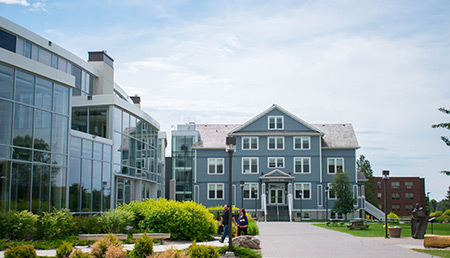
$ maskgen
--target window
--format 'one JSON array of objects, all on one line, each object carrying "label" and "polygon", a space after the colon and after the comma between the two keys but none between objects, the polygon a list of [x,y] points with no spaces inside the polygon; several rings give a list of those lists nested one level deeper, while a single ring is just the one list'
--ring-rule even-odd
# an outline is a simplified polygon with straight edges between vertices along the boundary
[{"label": "window", "polygon": [[328,194],[328,199],[335,199],[337,198],[336,195],[335,191],[332,190],[331,185],[329,182],[328,185],[329,189]]},{"label": "window", "polygon": [[399,189],[400,185],[401,184],[397,181],[393,181],[392,183],[391,181],[391,188],[394,189]]},{"label": "window", "polygon": [[284,137],[268,137],[268,149],[271,150],[283,150],[284,148]]},{"label": "window", "polygon": [[208,158],[208,174],[223,174],[224,172],[224,159],[222,158]]},{"label": "window", "polygon": [[405,182],[405,188],[408,189],[412,189],[413,187],[413,182]]},{"label": "window", "polygon": [[284,168],[284,157],[269,157],[268,160],[268,167],[271,168]]},{"label": "window", "polygon": [[208,199],[224,199],[224,184],[222,183],[216,183],[218,184],[210,183],[212,184],[208,184]]},{"label": "window", "polygon": [[258,137],[242,137],[242,149],[245,150],[257,150],[258,148]]},{"label": "window", "polygon": [[258,158],[254,157],[256,158],[242,158],[242,173],[246,174],[247,173],[257,173],[259,172],[258,165]]},{"label": "window", "polygon": [[343,165],[344,163],[344,159],[342,158],[328,158],[328,172],[329,174],[333,174],[337,173],[338,170],[343,171],[344,169]]},{"label": "window", "polygon": [[310,149],[310,137],[294,137],[294,149]]},{"label": "window", "polygon": [[408,200],[414,200],[414,194],[412,193],[405,193],[405,199]]},{"label": "window", "polygon": [[382,194],[381,193],[377,193],[377,199],[380,200],[381,200],[382,196]]},{"label": "window", "polygon": [[344,217],[342,213],[337,213],[331,212],[330,215],[330,219],[343,219]]},{"label": "window", "polygon": [[245,183],[244,186],[244,199],[257,199],[258,197],[258,183]]},{"label": "window", "polygon": [[396,211],[400,211],[400,205],[398,204],[393,204],[392,206],[392,210],[393,212]]},{"label": "window", "polygon": [[268,119],[268,129],[276,130],[280,130],[284,128],[284,117],[282,116],[269,116]]},{"label": "window", "polygon": [[414,209],[414,205],[412,204],[406,204],[405,207],[406,211],[412,211]]},{"label": "window", "polygon": [[300,193],[302,199],[311,199],[311,183],[295,183],[295,199],[300,199]]},{"label": "window", "polygon": [[377,182],[377,188],[380,189],[382,188],[382,183],[381,182]]},{"label": "window", "polygon": [[392,193],[392,199],[395,200],[399,200],[400,198],[400,193]]},{"label": "window", "polygon": [[294,160],[294,173],[310,173],[310,158],[308,157],[295,157]]}]

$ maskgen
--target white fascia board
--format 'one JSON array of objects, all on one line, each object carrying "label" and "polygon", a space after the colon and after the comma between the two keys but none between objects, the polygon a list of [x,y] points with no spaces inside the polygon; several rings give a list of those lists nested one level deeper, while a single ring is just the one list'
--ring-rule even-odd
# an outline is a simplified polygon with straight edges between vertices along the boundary
[{"label": "white fascia board", "polygon": [[46,39],[31,31],[30,31],[23,27],[8,20],[3,17],[0,17],[0,26],[9,32],[15,35],[25,39],[37,45],[42,48],[54,53],[81,67],[85,70],[96,76],[98,76],[97,70],[87,62],[79,57],[70,52],[63,48],[52,42],[50,47],[49,44],[50,40]]},{"label": "white fascia board", "polygon": [[40,77],[44,77],[70,87],[74,87],[75,83],[75,77],[71,75],[51,67],[40,63],[10,51],[0,48],[0,62],[31,73],[39,75]]}]

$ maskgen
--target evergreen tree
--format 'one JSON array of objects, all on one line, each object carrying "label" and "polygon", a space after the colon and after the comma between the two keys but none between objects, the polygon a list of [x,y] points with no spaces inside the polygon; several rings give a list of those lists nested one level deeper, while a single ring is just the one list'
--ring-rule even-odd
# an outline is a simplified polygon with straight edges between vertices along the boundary
[{"label": "evergreen tree", "polygon": [[[449,130],[450,130],[450,123],[448,122],[446,123],[441,123],[432,125],[432,128],[445,128]],[[450,140],[449,138],[445,136],[441,136],[441,138],[444,142],[446,145],[450,147]],[[440,111],[446,114],[450,114],[450,110],[445,108],[439,108],[439,112]],[[450,176],[450,171],[446,170],[440,172],[444,174]]]},{"label": "evergreen tree", "polygon": [[354,204],[356,203],[356,199],[354,199],[351,190],[351,185],[350,181],[348,177],[348,172],[344,172],[340,170],[338,170],[331,183],[330,191],[334,192],[336,196],[337,200],[334,205],[332,209],[333,212],[345,214],[345,220],[347,220],[347,214],[355,210]]},{"label": "evergreen tree", "polygon": [[359,161],[358,159],[357,162],[357,172],[363,172],[367,180],[364,184],[365,192],[364,190],[365,198],[366,200],[373,205],[376,206],[378,205],[377,200],[376,194],[373,183],[373,171],[371,167],[370,161],[366,159],[364,155],[360,155]]}]

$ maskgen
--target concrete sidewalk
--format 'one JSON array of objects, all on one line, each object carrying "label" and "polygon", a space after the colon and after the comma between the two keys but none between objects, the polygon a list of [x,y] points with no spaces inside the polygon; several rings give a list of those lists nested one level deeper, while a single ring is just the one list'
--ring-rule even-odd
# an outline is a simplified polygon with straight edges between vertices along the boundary
[{"label": "concrete sidewalk", "polygon": [[259,222],[260,236],[263,257],[345,257],[406,257],[410,258],[421,257],[433,257],[426,254],[412,251],[411,248],[423,249],[423,240],[409,238],[395,238],[387,239],[379,237],[356,237],[345,233],[329,230],[314,226],[310,223],[268,222]]}]

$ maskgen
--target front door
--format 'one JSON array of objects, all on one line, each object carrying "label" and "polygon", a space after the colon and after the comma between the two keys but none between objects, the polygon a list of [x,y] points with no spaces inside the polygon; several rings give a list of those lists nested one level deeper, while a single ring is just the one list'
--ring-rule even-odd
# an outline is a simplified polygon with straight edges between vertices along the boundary
[{"label": "front door", "polygon": [[284,195],[285,189],[285,184],[279,183],[275,184],[271,183],[273,184],[269,184],[269,204],[274,205],[286,204],[285,203],[285,193]]}]

